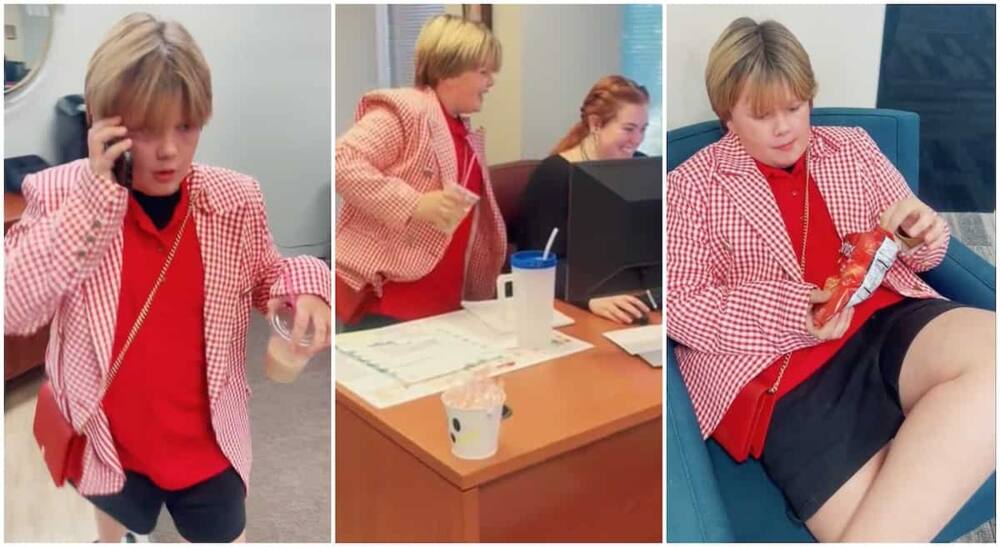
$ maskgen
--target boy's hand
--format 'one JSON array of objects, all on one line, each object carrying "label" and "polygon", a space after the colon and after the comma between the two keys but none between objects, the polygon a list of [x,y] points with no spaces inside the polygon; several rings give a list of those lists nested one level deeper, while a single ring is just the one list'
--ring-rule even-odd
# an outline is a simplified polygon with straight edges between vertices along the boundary
[{"label": "boy's hand", "polygon": [[430,223],[439,230],[446,233],[453,229],[465,215],[464,198],[459,194],[446,190],[438,190],[423,194],[418,202],[417,207],[412,215],[414,219]]},{"label": "boy's hand", "polygon": [[905,251],[910,252],[915,251],[917,246],[922,245],[932,250],[942,245],[945,239],[946,223],[940,216],[916,197],[910,196],[891,205],[880,215],[880,225],[891,233],[898,233],[916,243]]},{"label": "boy's hand", "polygon": [[[113,164],[125,151],[130,149],[132,145],[132,140],[125,137],[129,130],[121,124],[122,120],[120,115],[96,121],[88,131],[89,162],[91,169],[96,175],[106,178],[111,181],[117,182],[112,173]],[[117,139],[121,139],[110,146],[107,145]]]},{"label": "boy's hand", "polygon": [[[320,297],[309,294],[302,294],[297,297],[295,305],[295,315],[291,334],[293,347],[297,351],[301,351],[311,356],[330,346],[331,342],[331,309]],[[305,349],[298,344],[311,322],[313,327],[313,337],[312,344]],[[273,298],[268,301],[268,320],[272,317],[275,311],[284,304],[284,298]]]},{"label": "boy's hand", "polygon": [[806,328],[809,333],[822,341],[837,339],[841,338],[849,327],[854,314],[854,309],[853,307],[842,310],[832,316],[828,322],[821,327],[817,327],[814,320],[814,315],[818,306],[828,301],[832,297],[831,292],[826,290],[814,289],[809,296],[810,303],[814,305],[808,314],[806,324]]}]

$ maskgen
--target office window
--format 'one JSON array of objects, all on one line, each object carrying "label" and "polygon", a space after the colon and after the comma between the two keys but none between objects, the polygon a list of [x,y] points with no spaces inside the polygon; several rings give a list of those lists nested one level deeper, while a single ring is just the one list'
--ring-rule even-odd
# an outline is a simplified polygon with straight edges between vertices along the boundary
[{"label": "office window", "polygon": [[388,55],[390,86],[395,87],[413,86],[414,66],[413,62],[414,48],[419,33],[423,25],[430,17],[445,13],[445,5],[389,5],[387,11],[387,25]]},{"label": "office window", "polygon": [[621,65],[623,74],[646,87],[650,94],[649,125],[641,151],[651,156],[663,154],[662,78],[662,10],[659,4],[652,5],[623,5],[621,55]]}]

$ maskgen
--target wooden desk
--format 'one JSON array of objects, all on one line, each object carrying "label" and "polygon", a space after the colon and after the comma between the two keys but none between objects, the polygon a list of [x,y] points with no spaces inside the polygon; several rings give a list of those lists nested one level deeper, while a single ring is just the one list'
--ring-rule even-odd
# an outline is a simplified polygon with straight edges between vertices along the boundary
[{"label": "wooden desk", "polygon": [[600,334],[620,327],[567,304],[557,303],[557,308],[577,321],[561,331],[594,344],[593,349],[503,375],[508,403],[514,414],[502,424],[498,454],[483,461],[460,460],[451,455],[444,410],[438,394],[379,411],[339,384],[336,389],[336,542],[558,541],[661,542],[662,532],[662,371],[624,352]]},{"label": "wooden desk", "polygon": [[[48,341],[48,326],[27,337],[13,336],[4,336],[4,377],[5,381],[43,364],[46,346]],[[4,234],[20,219],[26,206],[25,199],[21,194],[4,192]]]}]

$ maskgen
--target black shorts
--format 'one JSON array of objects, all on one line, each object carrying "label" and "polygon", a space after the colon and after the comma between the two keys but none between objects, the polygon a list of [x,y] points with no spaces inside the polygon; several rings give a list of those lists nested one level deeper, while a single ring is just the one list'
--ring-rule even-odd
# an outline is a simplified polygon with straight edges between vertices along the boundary
[{"label": "black shorts", "polygon": [[246,493],[244,483],[236,471],[231,467],[221,473],[185,489],[174,491],[165,490],[157,486],[147,476],[126,470],[126,480],[123,489],[115,494],[103,496],[85,496],[89,501],[133,532],[148,535],[155,527],[161,508],[165,504],[180,535],[189,542],[209,542],[228,543],[240,536],[246,526],[245,499]]},{"label": "black shorts", "polygon": [[402,320],[383,315],[373,314],[367,314],[361,318],[358,322],[351,324],[340,324],[340,333],[347,333],[384,327],[400,323]]},{"label": "black shorts", "polygon": [[822,368],[777,402],[760,461],[768,474],[784,493],[794,517],[802,521],[809,518],[873,456],[893,438],[904,420],[899,393],[899,378],[903,360],[910,345],[922,328],[939,315],[956,308],[965,306],[941,299],[906,299],[872,314],[865,323]]}]

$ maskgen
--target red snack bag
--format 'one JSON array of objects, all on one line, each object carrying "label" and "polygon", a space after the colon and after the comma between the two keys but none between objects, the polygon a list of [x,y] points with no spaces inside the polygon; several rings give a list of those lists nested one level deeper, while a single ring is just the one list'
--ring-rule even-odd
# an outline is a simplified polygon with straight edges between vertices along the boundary
[{"label": "red snack bag", "polygon": [[845,239],[840,251],[841,255],[838,260],[840,267],[839,274],[828,278],[825,282],[823,289],[832,293],[830,299],[818,307],[814,313],[814,323],[818,326],[824,325],[834,315],[842,310],[855,305],[865,300],[880,286],[885,274],[893,264],[899,249],[891,233],[877,226],[872,231],[848,234]]}]

